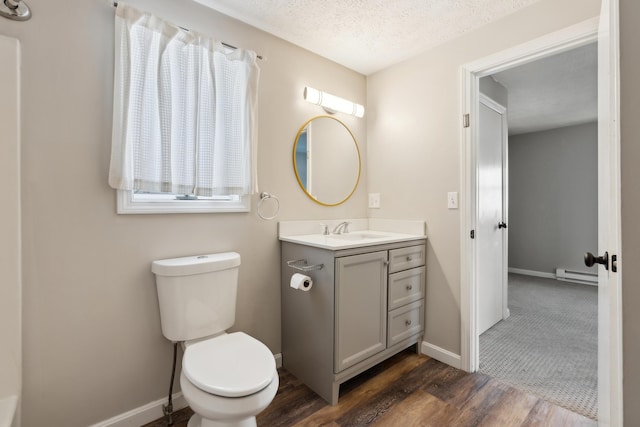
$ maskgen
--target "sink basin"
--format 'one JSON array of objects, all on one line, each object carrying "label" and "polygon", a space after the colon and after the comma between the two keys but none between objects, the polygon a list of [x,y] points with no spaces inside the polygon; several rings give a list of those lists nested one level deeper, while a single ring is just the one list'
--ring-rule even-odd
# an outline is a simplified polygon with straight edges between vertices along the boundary
[{"label": "sink basin", "polygon": [[368,239],[376,239],[385,238],[389,237],[389,234],[382,233],[360,232],[354,232],[348,233],[328,236],[331,238],[342,240],[351,241],[358,241]]}]

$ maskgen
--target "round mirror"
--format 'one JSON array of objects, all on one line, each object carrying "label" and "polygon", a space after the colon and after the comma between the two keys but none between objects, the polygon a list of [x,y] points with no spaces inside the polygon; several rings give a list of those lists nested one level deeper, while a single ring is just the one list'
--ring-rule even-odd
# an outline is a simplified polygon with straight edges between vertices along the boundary
[{"label": "round mirror", "polygon": [[298,182],[306,194],[314,201],[325,206],[335,206],[345,202],[355,191],[360,178],[361,166],[359,149],[353,134],[343,122],[331,116],[318,116],[307,121],[300,129],[295,140],[293,150],[293,165]]}]

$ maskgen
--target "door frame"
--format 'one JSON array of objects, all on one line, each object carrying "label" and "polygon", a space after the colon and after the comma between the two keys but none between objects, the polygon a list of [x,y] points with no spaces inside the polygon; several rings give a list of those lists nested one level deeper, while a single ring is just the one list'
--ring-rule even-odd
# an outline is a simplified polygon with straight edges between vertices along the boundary
[{"label": "door frame", "polygon": [[[479,340],[477,332],[477,295],[475,242],[468,236],[476,226],[476,213],[474,209],[477,204],[476,176],[478,125],[479,79],[497,72],[598,41],[599,16],[465,65],[461,66],[461,107],[460,116],[463,121],[468,113],[468,127],[461,126],[460,149],[460,177],[461,189],[460,205],[461,287],[460,292],[461,328],[461,347],[460,362],[461,368],[469,372],[477,371],[479,363]],[[607,305],[609,315],[606,321],[610,344],[603,350],[599,341],[599,365],[604,359],[606,366],[599,366],[599,373],[607,376],[607,382],[598,381],[599,408],[607,411],[599,415],[605,425],[622,425],[622,358],[621,303],[619,298],[610,298]],[[611,0],[610,32],[613,36],[609,56],[613,66],[609,78],[611,88],[618,84],[618,65],[617,60],[619,41],[618,0]],[[618,161],[614,162],[610,172],[613,181],[618,182],[616,178],[620,174],[619,161],[619,135],[615,135],[605,143],[618,155]],[[609,107],[612,122],[619,123],[618,98],[614,92]],[[619,205],[621,200],[613,194],[607,202]],[[616,240],[620,240],[618,223]],[[619,222],[619,217],[610,219]],[[601,358],[602,351],[608,354]]]}]

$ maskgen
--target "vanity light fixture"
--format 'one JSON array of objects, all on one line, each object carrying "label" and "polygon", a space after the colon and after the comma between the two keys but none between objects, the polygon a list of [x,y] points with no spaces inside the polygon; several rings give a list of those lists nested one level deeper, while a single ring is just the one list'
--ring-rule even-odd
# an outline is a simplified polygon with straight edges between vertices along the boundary
[{"label": "vanity light fixture", "polygon": [[364,106],[342,98],[307,86],[304,90],[304,98],[306,101],[316,105],[320,105],[326,111],[332,114],[339,112],[352,115],[361,119],[364,115]]}]

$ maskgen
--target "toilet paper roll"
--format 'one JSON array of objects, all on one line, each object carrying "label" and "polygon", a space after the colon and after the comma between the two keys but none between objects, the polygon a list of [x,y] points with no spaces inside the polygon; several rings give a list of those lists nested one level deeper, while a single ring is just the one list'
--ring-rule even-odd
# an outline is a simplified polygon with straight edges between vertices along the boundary
[{"label": "toilet paper roll", "polygon": [[291,276],[290,285],[291,287],[297,290],[308,291],[312,288],[313,284],[312,279],[308,276],[298,273],[296,273]]}]

